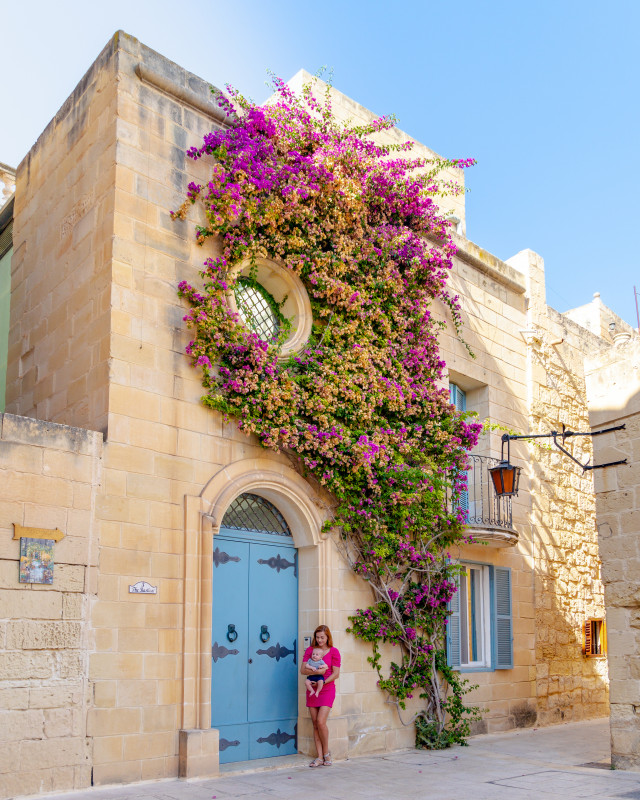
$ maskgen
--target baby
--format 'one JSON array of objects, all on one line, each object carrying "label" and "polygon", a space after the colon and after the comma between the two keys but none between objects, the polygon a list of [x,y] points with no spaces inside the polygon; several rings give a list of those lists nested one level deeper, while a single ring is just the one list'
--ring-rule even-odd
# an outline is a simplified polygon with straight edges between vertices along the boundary
[{"label": "baby", "polygon": [[305,684],[309,694],[318,696],[324,685],[324,674],[329,666],[324,662],[321,648],[314,648],[312,652],[311,657],[307,662],[307,666],[317,672],[317,674],[308,675],[306,679]]}]

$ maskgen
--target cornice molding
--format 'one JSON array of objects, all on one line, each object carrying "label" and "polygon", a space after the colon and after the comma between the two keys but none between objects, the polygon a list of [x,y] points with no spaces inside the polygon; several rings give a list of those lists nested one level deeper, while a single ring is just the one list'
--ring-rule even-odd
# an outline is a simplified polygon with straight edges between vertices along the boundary
[{"label": "cornice molding", "polygon": [[458,249],[456,257],[460,260],[475,268],[492,279],[518,294],[526,294],[526,279],[524,275],[489,252],[480,247],[473,242],[457,234],[452,233],[452,238]]},{"label": "cornice molding", "polygon": [[180,85],[162,73],[151,68],[143,63],[138,63],[135,68],[135,72],[139,79],[209,117],[221,126],[228,127],[229,123],[226,112],[212,99],[204,98],[195,92]]}]

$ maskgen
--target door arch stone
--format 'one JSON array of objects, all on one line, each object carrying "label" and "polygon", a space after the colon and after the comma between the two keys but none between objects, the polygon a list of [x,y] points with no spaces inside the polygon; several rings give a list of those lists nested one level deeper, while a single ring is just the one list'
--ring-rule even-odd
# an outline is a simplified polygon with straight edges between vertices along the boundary
[{"label": "door arch stone", "polygon": [[286,464],[265,457],[241,460],[220,468],[208,481],[198,496],[185,496],[184,614],[183,619],[183,688],[182,725],[179,736],[179,776],[184,777],[201,777],[219,774],[218,731],[210,727],[211,713],[211,650],[213,541],[220,528],[224,514],[232,501],[242,493],[252,493],[263,497],[274,505],[287,520],[298,552],[300,576],[299,585],[299,642],[303,641],[305,632],[315,627],[319,620],[330,620],[333,564],[331,543],[322,532],[322,524],[331,516],[330,496],[322,496],[300,475]]}]

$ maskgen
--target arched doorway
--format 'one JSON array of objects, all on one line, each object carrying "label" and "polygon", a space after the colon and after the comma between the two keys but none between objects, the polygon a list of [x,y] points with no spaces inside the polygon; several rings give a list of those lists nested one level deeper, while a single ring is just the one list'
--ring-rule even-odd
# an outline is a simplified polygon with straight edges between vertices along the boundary
[{"label": "arched doorway", "polygon": [[297,753],[298,677],[297,659],[298,613],[298,554],[287,522],[274,505],[257,494],[243,493],[232,502],[226,511],[214,540],[212,578],[211,726],[219,730],[220,763],[239,761]]}]

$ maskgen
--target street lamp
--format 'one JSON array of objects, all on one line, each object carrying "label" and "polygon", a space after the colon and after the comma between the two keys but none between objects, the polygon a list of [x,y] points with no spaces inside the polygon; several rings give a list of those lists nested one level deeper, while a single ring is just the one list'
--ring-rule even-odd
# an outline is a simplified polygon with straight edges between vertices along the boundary
[{"label": "street lamp", "polygon": [[[521,468],[510,463],[510,439],[515,437],[505,433],[502,437],[502,447],[501,460],[499,464],[489,469],[489,470],[496,494],[500,497],[517,495]],[[507,447],[507,459],[504,458],[504,447],[506,441]]]},{"label": "street lamp", "polygon": [[[545,434],[517,435],[505,433],[502,437],[501,461],[489,470],[497,497],[517,495],[521,468],[510,464],[510,441],[520,439],[552,438],[556,447],[581,467],[585,471],[623,464],[627,463],[627,459],[595,465],[583,464],[579,461],[567,450],[563,446],[567,438],[575,436],[594,436],[625,429],[625,424],[594,432],[574,432],[567,430],[563,424],[562,434],[555,431]],[[504,455],[505,442],[507,446],[507,456],[505,460]],[[560,436],[562,444],[557,440]]]}]

